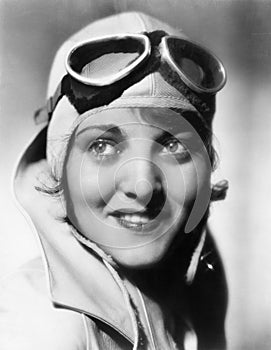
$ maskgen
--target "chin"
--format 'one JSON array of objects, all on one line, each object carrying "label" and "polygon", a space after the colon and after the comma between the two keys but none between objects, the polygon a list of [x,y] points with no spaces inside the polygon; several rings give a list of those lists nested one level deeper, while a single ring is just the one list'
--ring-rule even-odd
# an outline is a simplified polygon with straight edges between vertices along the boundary
[{"label": "chin", "polygon": [[107,251],[114,259],[117,263],[125,268],[130,269],[144,269],[149,268],[156,265],[163,259],[167,252],[169,244],[163,245],[157,242],[156,244],[150,243],[146,244],[146,246],[142,246],[137,248],[121,249],[110,249],[110,251]]}]

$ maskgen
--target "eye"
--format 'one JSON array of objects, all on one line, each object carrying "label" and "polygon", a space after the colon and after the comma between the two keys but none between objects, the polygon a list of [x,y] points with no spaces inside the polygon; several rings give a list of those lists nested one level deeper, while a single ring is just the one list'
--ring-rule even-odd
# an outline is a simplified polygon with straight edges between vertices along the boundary
[{"label": "eye", "polygon": [[111,141],[107,140],[100,139],[95,141],[90,145],[89,150],[96,158],[100,158],[113,156],[119,153],[120,153],[120,151],[117,147],[117,144]]},{"label": "eye", "polygon": [[178,140],[174,138],[167,141],[163,144],[162,152],[160,152],[164,155],[172,155],[176,157],[180,157],[185,158],[189,156],[189,152],[187,148],[183,145],[183,143]]}]

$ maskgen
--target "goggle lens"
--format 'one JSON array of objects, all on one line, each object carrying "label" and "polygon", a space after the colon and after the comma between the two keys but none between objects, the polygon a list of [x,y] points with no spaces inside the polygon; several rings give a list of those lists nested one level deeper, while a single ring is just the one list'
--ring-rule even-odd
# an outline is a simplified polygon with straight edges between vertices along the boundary
[{"label": "goggle lens", "polygon": [[108,76],[117,74],[122,71],[126,67],[127,67],[140,56],[138,53],[111,53],[109,54],[104,54],[87,64],[82,68],[81,75],[85,77],[96,79],[106,79]]},{"label": "goggle lens", "polygon": [[223,66],[219,59],[205,49],[198,45],[180,38],[170,37],[165,37],[164,39],[167,47],[169,60],[174,63],[174,66],[177,71],[180,70],[181,76],[190,87],[200,90],[200,92],[216,92],[224,86],[225,82],[225,71]]},{"label": "goggle lens", "polygon": [[132,37],[116,38],[107,38],[90,42],[83,43],[72,51],[68,57],[66,66],[69,73],[77,79],[80,80],[80,76],[85,84],[102,86],[107,85],[124,77],[144,60],[147,54],[145,39],[141,41],[141,35],[136,38]]}]

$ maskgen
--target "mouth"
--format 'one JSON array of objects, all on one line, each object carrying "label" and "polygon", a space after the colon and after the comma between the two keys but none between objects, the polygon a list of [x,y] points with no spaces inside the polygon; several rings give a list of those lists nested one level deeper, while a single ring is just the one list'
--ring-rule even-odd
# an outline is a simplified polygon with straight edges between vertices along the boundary
[{"label": "mouth", "polygon": [[155,228],[155,226],[158,226],[160,221],[156,219],[157,215],[159,214],[161,210],[148,210],[136,211],[132,209],[123,209],[119,210],[116,210],[109,215],[113,216],[120,226],[129,229],[136,231],[147,231],[151,230]]}]

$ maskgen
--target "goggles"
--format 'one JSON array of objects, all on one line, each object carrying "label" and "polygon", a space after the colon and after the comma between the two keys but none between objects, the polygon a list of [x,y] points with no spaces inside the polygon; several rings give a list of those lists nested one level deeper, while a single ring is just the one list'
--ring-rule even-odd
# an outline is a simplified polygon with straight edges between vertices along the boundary
[{"label": "goggles", "polygon": [[[128,75],[146,61],[150,55],[151,51],[151,46],[149,38],[143,34],[121,34],[113,36],[107,36],[81,43],[74,47],[69,54],[66,60],[66,70],[73,78],[87,85],[96,86],[106,86],[120,80]],[[212,53],[198,44],[176,36],[164,36],[159,47],[162,61],[166,61],[178,74],[184,83],[195,92],[213,94],[222,89],[226,81],[226,73],[222,62]]]},{"label": "goggles", "polygon": [[[76,81],[86,86],[95,87],[106,87],[121,80],[130,75],[147,62],[151,54],[152,46],[149,37],[143,34],[120,34],[97,38],[79,43],[71,50],[67,57],[65,64],[68,75]],[[186,86],[196,93],[212,95],[222,89],[226,82],[226,71],[221,61],[211,52],[198,44],[186,39],[175,36],[169,36],[167,35],[162,37],[158,49],[160,56],[161,64],[166,63],[179,77]],[[62,81],[53,97],[48,100],[47,109],[49,116],[53,112],[58,102],[65,93]]]}]

